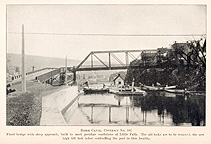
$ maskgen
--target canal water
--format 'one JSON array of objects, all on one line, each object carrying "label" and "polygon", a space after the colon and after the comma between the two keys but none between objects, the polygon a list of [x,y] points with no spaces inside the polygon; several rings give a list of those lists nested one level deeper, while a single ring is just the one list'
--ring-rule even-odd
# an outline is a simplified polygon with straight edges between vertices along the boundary
[{"label": "canal water", "polygon": [[197,94],[187,96],[174,94],[165,92],[147,92],[147,96],[118,96],[114,94],[88,94],[79,96],[70,110],[66,114],[65,118],[69,125],[136,125],[159,126],[205,126],[205,95],[201,95]]}]

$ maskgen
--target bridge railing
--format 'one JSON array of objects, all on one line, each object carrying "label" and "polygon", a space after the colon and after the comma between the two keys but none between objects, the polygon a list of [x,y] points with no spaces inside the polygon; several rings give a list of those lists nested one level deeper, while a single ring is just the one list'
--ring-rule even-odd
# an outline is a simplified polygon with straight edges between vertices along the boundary
[{"label": "bridge railing", "polygon": [[35,80],[38,80],[40,82],[44,82],[50,79],[61,72],[61,68],[57,68],[59,69],[56,69],[47,73],[44,74],[36,77]]},{"label": "bridge railing", "polygon": [[[40,69],[34,71],[28,72],[27,71],[26,76],[34,73],[42,71],[48,69],[56,69],[54,68],[43,68],[41,69]],[[12,80],[14,80],[22,77],[22,74],[18,74],[20,75],[12,76]]]}]

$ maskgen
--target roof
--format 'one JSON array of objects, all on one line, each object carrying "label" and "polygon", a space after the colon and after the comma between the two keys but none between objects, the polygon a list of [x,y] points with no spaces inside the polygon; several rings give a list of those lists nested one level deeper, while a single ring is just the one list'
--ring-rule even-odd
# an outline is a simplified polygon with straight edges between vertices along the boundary
[{"label": "roof", "polygon": [[158,47],[157,52],[161,53],[165,53],[171,51],[173,49],[163,48],[159,48]]},{"label": "roof", "polygon": [[142,53],[141,56],[143,58],[155,58],[157,54],[158,53]]},{"label": "roof", "polygon": [[178,49],[183,51],[187,53],[190,51],[190,43],[174,43],[172,46],[173,50]]},{"label": "roof", "polygon": [[123,81],[124,80],[119,73],[118,76],[115,77],[113,81],[114,81],[118,78],[120,77]]}]

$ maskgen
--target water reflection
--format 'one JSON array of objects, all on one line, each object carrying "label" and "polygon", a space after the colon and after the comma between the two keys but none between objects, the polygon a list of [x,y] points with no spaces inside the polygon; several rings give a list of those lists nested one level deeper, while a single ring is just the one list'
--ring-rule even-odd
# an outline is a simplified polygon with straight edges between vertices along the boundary
[{"label": "water reflection", "polygon": [[88,121],[92,124],[101,125],[163,125],[180,125],[205,126],[205,95],[181,95],[177,95],[164,92],[149,92],[145,97],[137,96],[119,96],[112,94],[97,94],[83,95],[79,97],[78,102],[78,109],[86,116]]},{"label": "water reflection", "polygon": [[163,115],[165,109],[168,115],[169,113],[172,117],[172,121],[174,125],[182,125],[185,123],[191,123],[191,125],[196,126],[205,125],[205,96],[197,95],[198,94],[185,96],[183,95],[175,95],[175,97],[167,97],[165,96],[165,92],[160,93],[155,93],[151,92],[145,97],[139,97],[134,98],[134,105],[138,107],[141,107],[143,111],[150,111],[154,109],[158,109],[158,115]]}]

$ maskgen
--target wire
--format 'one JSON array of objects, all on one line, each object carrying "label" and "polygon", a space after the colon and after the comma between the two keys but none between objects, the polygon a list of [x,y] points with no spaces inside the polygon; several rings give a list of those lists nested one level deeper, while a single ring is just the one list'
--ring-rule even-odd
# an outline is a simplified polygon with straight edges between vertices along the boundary
[{"label": "wire", "polygon": [[[23,34],[34,35],[63,35],[78,36],[107,36],[122,37],[120,36],[125,37],[140,37],[161,36],[161,37],[164,36],[203,36],[207,34],[97,34],[91,33],[93,34],[89,33],[81,34],[65,33],[25,33]],[[8,32],[6,33],[13,34],[21,34],[23,33],[12,32]]]}]

